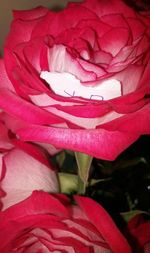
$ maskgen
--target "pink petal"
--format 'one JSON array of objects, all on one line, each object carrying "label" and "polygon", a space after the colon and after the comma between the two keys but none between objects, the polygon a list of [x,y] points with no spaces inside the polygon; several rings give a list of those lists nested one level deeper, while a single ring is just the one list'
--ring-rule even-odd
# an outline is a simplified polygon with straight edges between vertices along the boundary
[{"label": "pink petal", "polygon": [[[18,68],[20,71],[20,66],[16,64],[16,57],[15,55],[11,53],[11,50],[5,49],[5,57],[4,59],[6,71],[9,78],[11,82],[14,87],[15,91],[21,96],[25,96],[26,98],[26,93],[22,92],[22,85],[19,84],[22,84],[22,81],[18,80],[18,76],[16,72],[18,72]],[[19,51],[20,53],[20,50]]]},{"label": "pink petal", "polygon": [[[76,27],[75,28],[71,28],[67,30],[66,30],[60,34],[55,38],[55,43],[58,44],[62,44],[68,47],[71,47],[75,49],[79,52],[83,49],[88,49],[88,45],[89,41],[88,40],[86,41],[84,37],[85,27],[84,29],[80,29]],[[92,30],[92,33],[91,38],[94,32]],[[93,42],[93,37],[92,40]]]},{"label": "pink petal", "polygon": [[[91,199],[90,198],[75,196],[75,200],[76,200],[78,204],[86,214],[90,221],[91,222],[93,223],[102,235],[114,253],[131,253],[131,249],[127,241],[120,232],[111,218],[103,208],[103,207]],[[91,206],[92,208],[92,213],[91,210]]]},{"label": "pink petal", "polygon": [[[24,44],[22,44],[21,48],[19,45],[16,49],[16,57],[14,57],[9,50],[5,50],[5,65],[9,78],[11,81],[18,95],[27,99],[29,99],[27,94],[36,94],[40,92],[38,91],[44,92],[48,90],[43,82],[39,79],[39,75],[38,71],[40,72],[41,69],[40,64],[40,59],[37,58],[39,57],[35,57],[35,54],[33,49],[34,43],[32,44],[31,42],[30,47],[27,43],[26,48]],[[44,44],[38,39],[36,40],[37,44],[41,43],[43,49]],[[31,68],[29,72],[27,66]]]},{"label": "pink petal", "polygon": [[4,112],[2,112],[0,116],[2,121],[4,122],[5,126],[6,129],[7,127],[7,131],[10,130],[15,133],[18,128],[26,127],[30,125],[31,124],[27,122],[18,118],[18,119],[15,117],[11,116],[8,114]]},{"label": "pink petal", "polygon": [[[142,77],[140,81],[140,87],[144,87],[145,86],[149,87],[150,71],[149,73],[150,65],[150,57],[149,59],[150,54],[146,55],[149,57],[146,59],[146,64]],[[148,89],[149,90],[150,92],[150,89]]]},{"label": "pink petal", "polygon": [[[57,109],[57,105],[56,107],[47,107],[44,109],[51,113],[57,115],[57,116],[62,118],[67,125],[69,126],[69,123],[71,123],[78,128],[93,129],[94,129],[98,126],[107,122],[109,122],[113,120],[122,116],[122,115],[115,112],[111,111],[107,113],[102,115],[101,117],[97,116],[96,118],[96,116],[92,118],[87,116],[83,117],[80,115],[77,116],[71,113],[66,112],[66,110],[61,110]],[[74,127],[69,127],[72,128]],[[77,111],[77,108],[76,109]],[[86,108],[85,109],[86,111]]]},{"label": "pink petal", "polygon": [[45,44],[44,42],[44,38],[39,38],[35,39],[26,44],[23,50],[25,56],[26,62],[27,65],[29,63],[31,67],[35,69],[36,70],[38,74],[42,71],[41,66],[41,56],[43,53],[43,49],[44,51],[46,50],[47,52],[48,48]]},{"label": "pink petal", "polygon": [[73,107],[77,105],[85,105],[86,103],[84,99],[78,98],[78,102],[77,99],[68,97],[69,98],[56,95],[55,93],[49,92],[49,95],[45,93],[43,93],[36,95],[31,95],[29,96],[31,100],[34,104],[39,106],[41,107],[54,106],[56,105],[69,106]]},{"label": "pink petal", "polygon": [[41,152],[40,148],[36,146],[29,143],[22,142],[18,140],[14,139],[13,141],[12,139],[12,142],[15,147],[15,148],[19,149],[27,154],[36,160],[40,163],[44,165],[42,166],[50,167],[51,170],[54,170],[54,168],[50,162],[50,161],[47,160],[46,155],[42,152]]},{"label": "pink petal", "polygon": [[15,149],[11,151],[4,157],[4,161],[6,169],[5,176],[1,182],[1,186],[3,190],[6,194],[4,198],[2,198],[3,208],[3,210],[23,200],[29,196],[34,190],[41,190],[49,192],[57,192],[58,190],[58,186],[57,179],[55,173],[51,168],[46,166],[30,155],[29,155],[18,149]]},{"label": "pink petal", "polygon": [[39,142],[41,143],[36,142],[36,144],[43,148],[52,156],[53,156],[60,152],[62,150],[60,149],[59,149],[52,145],[47,143],[43,143]]},{"label": "pink petal", "polygon": [[[51,195],[48,193],[41,191],[33,191],[32,195],[28,197],[28,198],[17,204],[12,206],[4,211],[0,216],[0,223],[1,225],[3,220],[3,224],[8,221],[12,220],[16,220],[22,218],[26,216],[30,216],[38,214],[55,214],[55,216],[66,218],[68,218],[69,214],[68,210],[56,197],[55,199],[55,195]],[[0,241],[2,239],[1,235],[0,237]],[[6,219],[4,220],[3,218],[5,217]]]},{"label": "pink petal", "polygon": [[11,25],[10,33],[9,34],[7,38],[5,43],[5,47],[10,48],[8,49],[13,50],[15,46],[19,44],[27,41],[31,38],[31,34],[35,25],[39,22],[42,17],[46,15],[47,12],[49,12],[49,10],[43,7],[38,7],[36,8],[31,10],[15,11],[13,12],[14,16],[14,19]]},{"label": "pink petal", "polygon": [[1,212],[0,219],[1,228],[0,233],[0,249],[4,252],[4,248],[8,253],[12,248],[11,242],[19,235],[17,234],[21,232],[25,229],[43,226],[47,229],[51,227],[58,227],[64,229],[63,223],[57,222],[61,217],[68,218],[69,214],[67,208],[63,205],[56,198],[49,194],[41,191],[34,191],[30,197],[23,201],[17,204],[10,207],[3,212]]},{"label": "pink petal", "polygon": [[99,101],[96,105],[96,103],[92,103],[90,104],[69,106],[57,105],[54,107],[61,111],[65,112],[71,115],[73,115],[81,118],[93,118],[100,117],[110,112],[111,111],[111,107],[107,104],[109,103],[101,103]]},{"label": "pink petal", "polygon": [[142,82],[140,80],[140,83],[139,88],[135,91],[121,97],[119,97],[110,101],[109,100],[109,105],[112,106],[113,110],[119,113],[123,113],[129,115],[130,115],[129,113],[138,111],[141,108],[150,101],[146,97],[150,92],[148,78],[149,74],[148,73],[148,68],[145,73],[145,75],[143,75]]},{"label": "pink petal", "polygon": [[49,12],[49,13],[35,28],[32,34],[32,37],[43,36],[49,34],[53,36],[56,36],[63,31],[69,28],[72,28],[77,25],[77,24],[80,20],[87,19],[97,19],[97,18],[96,14],[81,6],[76,6],[68,8],[56,13]]},{"label": "pink petal", "polygon": [[3,125],[0,121],[0,150],[4,150],[2,151],[6,150],[4,151],[11,149],[13,146],[10,142],[8,135],[8,131],[4,125],[4,123]]},{"label": "pink petal", "polygon": [[100,20],[102,19],[88,19],[90,18],[82,20],[77,24],[77,28],[83,29],[83,31],[87,28],[85,27],[90,27],[96,34],[97,37],[101,37],[110,30],[112,29],[112,27],[110,23],[108,24],[105,23]]},{"label": "pink petal", "polygon": [[118,118],[112,121],[102,125],[101,127],[103,127],[109,131],[121,131],[126,132],[126,134],[130,133],[131,135],[132,133],[135,135],[150,134],[150,116],[149,118],[150,112],[150,103],[148,104],[147,104],[138,110],[123,117]]},{"label": "pink petal", "polygon": [[[50,49],[49,52],[48,58],[49,60],[49,68],[51,72],[59,72],[59,73],[63,72],[67,72],[74,75],[75,76],[80,80],[84,82],[93,81],[96,79],[96,75],[91,69],[90,71],[83,68],[81,64],[79,63],[77,58],[73,56],[68,52],[66,47],[62,45],[56,45]],[[101,71],[102,73],[102,70]]]},{"label": "pink petal", "polygon": [[77,61],[81,64],[82,68],[86,70],[86,71],[93,72],[97,75],[96,76],[101,78],[105,76],[107,74],[105,70],[99,66],[98,66],[94,64],[92,64],[84,60],[80,59]]},{"label": "pink petal", "polygon": [[139,100],[134,103],[130,103],[130,101],[128,101],[128,98],[131,97],[127,95],[127,96],[124,97],[124,101],[121,101],[123,102],[119,104],[119,100],[117,104],[117,100],[110,103],[110,105],[111,103],[114,110],[115,111],[121,114],[124,114],[124,117],[126,113],[127,114],[135,112],[140,109],[145,105],[148,103],[147,99]]},{"label": "pink petal", "polygon": [[[11,144],[10,142],[10,138],[9,140],[7,130],[8,129],[12,131],[14,133],[17,131],[15,130],[25,127],[29,127],[29,124],[23,120],[17,119],[5,113],[2,113],[1,116],[2,121],[6,122],[5,123],[5,128],[2,124],[3,129],[2,131],[1,124],[0,125],[1,134],[0,143],[0,148],[3,152],[4,151],[9,149],[14,146],[11,145],[13,145],[24,151],[30,155],[31,155],[36,159],[47,166],[49,166],[49,164],[43,153],[39,151],[39,148],[35,148],[37,147],[23,142],[18,141],[15,139],[11,140]],[[60,152],[60,149],[56,149],[53,145],[44,143],[35,143],[39,146],[45,149],[50,155],[54,155],[59,152]],[[5,131],[6,135],[4,133],[3,135],[3,131]],[[6,138],[7,136],[7,140]]]},{"label": "pink petal", "polygon": [[[114,56],[119,53],[119,51],[123,48],[128,44],[129,36],[129,31],[127,29],[123,28],[113,28],[113,29],[103,35],[104,36],[99,39],[100,48],[101,46],[102,50],[107,52],[108,53],[112,54]],[[121,37],[120,35],[121,33]]]},{"label": "pink petal", "polygon": [[[5,214],[4,216],[4,220],[6,215],[7,222],[3,222],[3,225],[1,222],[1,228],[3,231],[3,235],[0,230],[0,250],[3,252],[9,252],[11,251],[13,246],[16,248],[18,253],[22,253],[23,248],[25,252],[30,253],[28,252],[33,253],[33,250],[39,250],[42,248],[43,251],[43,240],[46,244],[47,239],[46,237],[44,241],[43,235],[45,238],[45,230],[47,230],[51,227],[59,227],[63,230],[65,226],[62,225],[54,215],[48,215],[37,213],[37,215],[26,215],[20,218],[20,216],[18,219],[8,220],[7,213],[8,212],[2,212]],[[40,234],[41,238],[32,237],[34,236],[34,231],[38,229],[38,227],[42,227],[46,228],[43,232],[42,228],[41,229],[43,233]],[[25,207],[28,208],[32,208],[29,206]],[[29,232],[31,228],[31,235]],[[15,211],[13,208],[10,210]],[[42,200],[41,203],[43,204]],[[24,208],[24,206],[21,207]],[[25,233],[23,232],[26,231]],[[19,239],[18,237],[19,234]]]},{"label": "pink petal", "polygon": [[15,20],[12,23],[10,32],[6,40],[5,44],[5,48],[8,48],[9,50],[13,50],[18,44],[29,41],[31,37],[31,32],[32,34],[33,29],[36,25],[38,22],[38,20],[34,19],[36,20],[27,21],[23,21],[19,19]]},{"label": "pink petal", "polygon": [[12,93],[4,89],[1,89],[0,92],[0,107],[5,110],[5,111],[11,115],[16,117],[22,120],[24,120],[31,123],[32,124],[42,124],[40,123],[49,124],[58,123],[62,122],[60,119],[35,106],[24,100]]},{"label": "pink petal", "polygon": [[123,70],[116,74],[114,77],[122,83],[122,91],[123,95],[125,95],[135,91],[139,88],[140,85],[140,81],[143,74],[144,67],[140,65],[141,66],[133,65],[133,63],[130,67],[130,65]]},{"label": "pink petal", "polygon": [[131,30],[133,36],[133,40],[135,40],[144,34],[146,30],[146,28],[143,23],[142,23],[140,19],[138,19],[138,17],[136,18],[127,18],[127,21]]},{"label": "pink petal", "polygon": [[100,64],[102,67],[103,65],[106,66],[111,62],[112,58],[111,54],[109,53],[107,53],[103,51],[97,51],[95,52],[94,53],[93,58],[93,62],[96,64]]},{"label": "pink petal", "polygon": [[111,64],[108,68],[107,70],[112,73],[114,68],[115,70],[116,66],[119,66],[124,68],[130,64],[135,58],[136,57],[136,53],[134,53],[135,48],[136,48],[139,41],[137,41],[131,45],[123,47],[118,54],[114,57],[113,58],[111,62]]},{"label": "pink petal", "polygon": [[145,35],[146,36],[142,36],[140,41],[137,47],[136,52],[136,56],[138,56],[144,53],[148,50],[149,50],[149,38]]},{"label": "pink petal", "polygon": [[[17,89],[19,92],[24,89],[25,91],[24,93],[28,95],[31,94],[39,94],[40,92],[44,92],[49,91],[47,87],[45,85],[39,78],[39,72],[38,74],[33,71],[33,73],[31,68],[30,71],[30,72],[23,66],[19,67],[21,68],[17,68],[14,70],[14,74],[16,74],[16,80],[18,81],[17,85]],[[30,64],[27,59],[27,64]],[[23,94],[20,94],[21,97],[23,97]],[[32,64],[34,64],[33,61]],[[38,68],[37,65],[36,67]],[[32,66],[30,67],[32,68]]]},{"label": "pink petal", "polygon": [[25,21],[26,20],[30,20],[37,19],[44,16],[45,15],[50,11],[46,8],[41,6],[34,8],[30,10],[17,10],[13,11],[13,12],[14,19],[20,19]]},{"label": "pink petal", "polygon": [[14,88],[7,75],[6,70],[5,68],[3,59],[0,59],[0,88],[6,88],[14,92],[15,92]]},{"label": "pink petal", "polygon": [[[86,7],[90,10],[94,12],[100,17],[104,15],[111,14],[125,13],[126,16],[135,16],[135,13],[133,9],[128,6],[122,1],[114,0],[110,0],[106,2],[105,0],[100,0],[102,1],[96,0],[87,0],[83,2],[82,5]],[[70,6],[73,7],[77,4],[75,3],[71,3]]]},{"label": "pink petal", "polygon": [[[143,249],[147,249],[147,252],[146,250],[143,252],[147,253],[146,252],[148,253],[149,248],[150,244],[149,245],[150,235],[150,221],[148,220],[146,221],[142,215],[135,215],[131,220],[130,219],[127,227],[129,232],[137,243],[137,247],[138,249],[140,245],[142,248]],[[140,252],[139,250],[138,252]]]},{"label": "pink petal", "polygon": [[65,149],[69,149],[80,152],[86,153],[92,156],[103,159],[110,160],[114,160],[118,155],[138,138],[139,134],[132,132],[133,133],[128,132],[128,133],[117,131],[111,132],[113,131],[109,131],[102,129],[86,130],[70,129],[66,129],[46,127],[34,127],[30,128],[22,129],[18,130],[18,134],[22,140],[27,141],[34,141],[50,143],[55,146],[61,148]]},{"label": "pink petal", "polygon": [[122,14],[123,13],[112,13],[114,14],[109,15],[111,14],[101,16],[101,21],[108,25],[112,27],[117,28],[117,27],[120,28],[120,27],[129,29],[126,19]]}]

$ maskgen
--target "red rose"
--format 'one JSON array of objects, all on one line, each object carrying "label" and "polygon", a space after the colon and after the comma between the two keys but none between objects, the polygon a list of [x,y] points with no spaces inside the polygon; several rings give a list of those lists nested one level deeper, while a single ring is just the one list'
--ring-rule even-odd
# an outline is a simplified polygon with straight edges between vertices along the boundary
[{"label": "red rose", "polygon": [[[150,133],[150,105],[148,95],[150,91],[150,76],[149,72],[150,62],[150,18],[147,13],[137,13],[121,1],[115,0],[105,1],[87,0],[82,3],[70,3],[65,10],[58,12],[53,12],[41,7],[28,11],[14,11],[14,19],[5,46],[5,53],[4,60],[7,73],[1,67],[2,87],[7,86],[0,93],[0,107],[9,113],[34,125],[18,132],[23,140],[38,141],[49,143],[59,148],[69,149],[85,153],[102,159],[113,160],[118,155],[141,135]],[[12,83],[8,92],[10,81]]]},{"label": "red rose", "polygon": [[134,248],[136,253],[149,253],[150,251],[150,220],[145,221],[142,215],[137,215],[129,221],[128,225],[128,229],[132,238],[133,244],[133,248]]},{"label": "red rose", "polygon": [[10,139],[9,132],[4,123],[5,118],[2,112],[0,115],[0,205],[1,203],[0,209],[4,210],[10,206],[21,201],[26,198],[31,194],[33,190],[41,190],[49,192],[58,192],[58,184],[56,174],[55,172],[43,153],[35,146]]},{"label": "red rose", "polygon": [[67,197],[63,195],[52,196],[47,193],[35,191],[30,197],[0,213],[0,222],[1,226],[0,233],[0,252],[6,253],[17,252],[35,253],[39,252],[43,253],[54,252],[74,253],[85,252],[123,253],[131,253],[131,249],[126,240],[117,228],[110,217],[103,208],[91,199],[90,198],[75,196],[76,205],[72,205]]}]

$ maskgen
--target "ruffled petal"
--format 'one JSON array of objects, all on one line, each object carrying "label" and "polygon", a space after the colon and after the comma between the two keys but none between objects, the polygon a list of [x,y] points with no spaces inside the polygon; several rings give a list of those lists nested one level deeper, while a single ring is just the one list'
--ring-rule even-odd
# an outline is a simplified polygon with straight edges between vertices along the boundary
[{"label": "ruffled petal", "polygon": [[77,25],[80,20],[87,19],[97,19],[97,15],[86,8],[77,5],[69,8],[68,8],[56,13],[51,12],[44,18],[42,20],[35,28],[32,34],[32,37],[43,36],[47,35],[48,34],[53,36],[57,36],[60,33],[69,28],[72,28]]}]

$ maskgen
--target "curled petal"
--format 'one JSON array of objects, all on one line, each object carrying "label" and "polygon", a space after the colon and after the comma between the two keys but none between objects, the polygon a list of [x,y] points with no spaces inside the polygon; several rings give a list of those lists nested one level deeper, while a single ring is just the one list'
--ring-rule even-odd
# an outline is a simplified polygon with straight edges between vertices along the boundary
[{"label": "curled petal", "polygon": [[129,133],[117,131],[108,131],[104,129],[83,130],[75,129],[64,129],[60,128],[44,127],[38,127],[34,127],[23,129],[18,130],[18,134],[22,140],[27,141],[34,141],[50,143],[55,146],[60,148],[69,149],[76,151],[82,152],[98,158],[109,160],[114,160],[117,156],[120,153],[131,144],[139,137],[139,134],[132,132],[133,133],[127,132]]}]

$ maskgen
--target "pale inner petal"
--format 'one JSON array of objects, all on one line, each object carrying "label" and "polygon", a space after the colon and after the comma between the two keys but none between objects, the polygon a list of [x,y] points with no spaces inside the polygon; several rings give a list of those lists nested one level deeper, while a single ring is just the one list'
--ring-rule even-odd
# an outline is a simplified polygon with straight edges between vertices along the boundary
[{"label": "pale inner petal", "polygon": [[63,118],[81,127],[83,127],[87,129],[93,129],[97,127],[97,126],[111,121],[124,115],[116,112],[112,112],[108,113],[104,116],[102,117],[92,118],[88,118],[78,117],[62,111],[57,109],[58,108],[50,107],[49,107],[44,109],[52,113],[54,113],[53,114]]},{"label": "pale inner petal", "polygon": [[69,73],[65,72],[61,73],[57,72],[54,72],[42,71],[40,77],[46,81],[55,94],[65,97],[80,97],[93,100],[107,100],[115,98],[121,96],[121,85],[119,81],[114,79],[110,79],[103,81],[101,81],[98,85],[94,86],[86,86],[82,84],[81,83],[79,79],[78,79],[73,75]]}]

